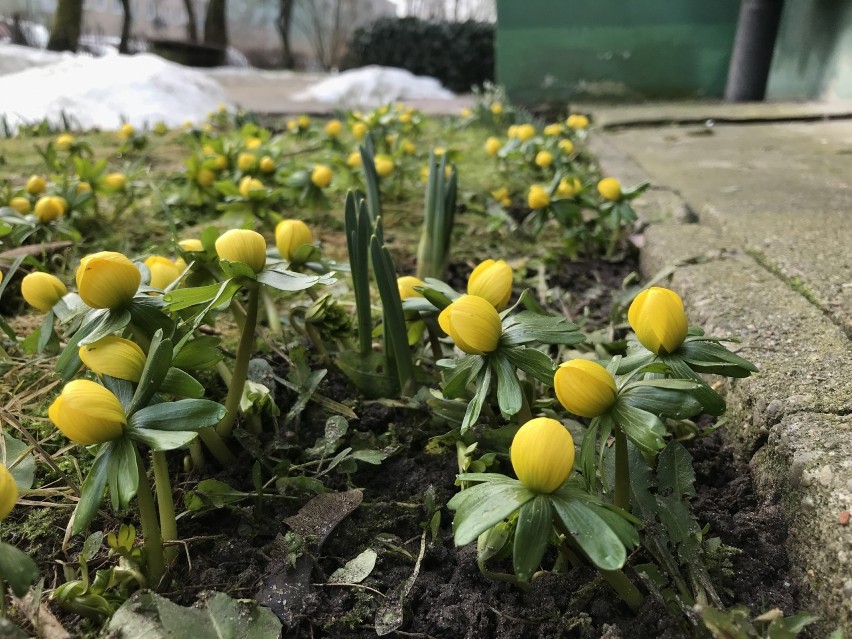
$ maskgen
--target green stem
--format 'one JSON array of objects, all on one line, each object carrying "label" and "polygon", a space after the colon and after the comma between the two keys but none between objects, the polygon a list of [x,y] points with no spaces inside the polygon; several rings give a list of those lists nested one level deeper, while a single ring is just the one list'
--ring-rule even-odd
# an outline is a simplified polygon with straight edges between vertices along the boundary
[{"label": "green stem", "polygon": [[247,312],[236,299],[232,299],[230,305],[230,309],[237,325],[242,334],[244,332]]},{"label": "green stem", "polygon": [[[163,541],[174,541],[178,539],[174,504],[171,484],[166,457],[164,451],[152,451],[152,462],[161,530]],[[175,545],[164,549],[165,564],[172,564],[177,557],[178,549]]]},{"label": "green stem", "polygon": [[634,613],[638,613],[644,602],[644,597],[638,589],[627,577],[622,570],[606,571],[601,570],[599,571],[604,579],[627,604]]},{"label": "green stem", "polygon": [[2,577],[0,577],[0,619],[6,619],[6,584]]},{"label": "green stem", "polygon": [[281,333],[281,324],[279,312],[271,296],[266,288],[264,288],[261,293],[262,300],[264,305],[268,325],[270,330],[275,334]]},{"label": "green stem", "polygon": [[525,390],[521,385],[521,398],[522,400],[521,407],[517,414],[518,419],[518,423],[522,425],[533,419],[533,415],[529,403]]},{"label": "green stem", "polygon": [[615,423],[615,487],[614,504],[618,507],[623,509],[629,512],[630,506],[630,485],[629,466],[627,446],[627,439],[621,427]]},{"label": "green stem", "polygon": [[142,528],[146,559],[146,576],[152,588],[156,589],[165,573],[165,560],[164,556],[162,538],[152,492],[142,457],[137,448],[136,452],[139,480],[137,495],[137,500]]},{"label": "green stem", "polygon": [[243,390],[247,376],[249,360],[254,347],[255,337],[255,329],[257,320],[260,291],[260,286],[256,284],[248,290],[248,305],[246,310],[245,321],[237,352],[232,378],[225,404],[226,412],[225,416],[216,428],[216,432],[223,437],[230,437],[235,423]]},{"label": "green stem", "polygon": [[201,440],[200,438],[194,438],[190,444],[189,449],[189,453],[192,463],[193,468],[198,471],[202,471],[206,465],[206,461],[203,450]]},{"label": "green stem", "polygon": [[217,372],[220,376],[226,386],[230,386],[233,376],[230,370],[224,362],[220,360],[221,361],[217,362],[215,367]]},{"label": "green stem", "polygon": [[226,445],[224,441],[217,431],[215,427],[209,427],[198,430],[199,437],[204,444],[222,466],[227,468],[231,466],[236,462],[236,458]]}]

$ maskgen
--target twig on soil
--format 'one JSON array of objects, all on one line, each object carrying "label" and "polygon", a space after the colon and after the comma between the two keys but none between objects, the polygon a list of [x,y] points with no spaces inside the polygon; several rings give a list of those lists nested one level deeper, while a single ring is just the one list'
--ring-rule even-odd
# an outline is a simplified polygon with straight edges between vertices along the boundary
[{"label": "twig on soil", "polygon": [[384,598],[387,596],[380,591],[366,585],[355,583],[315,583],[311,586],[324,587],[347,587],[358,588],[366,590],[374,593]]},{"label": "twig on soil", "polygon": [[538,621],[520,618],[509,615],[489,605],[488,607],[493,613],[510,621],[518,623],[523,623],[530,624],[539,625],[543,622]]}]

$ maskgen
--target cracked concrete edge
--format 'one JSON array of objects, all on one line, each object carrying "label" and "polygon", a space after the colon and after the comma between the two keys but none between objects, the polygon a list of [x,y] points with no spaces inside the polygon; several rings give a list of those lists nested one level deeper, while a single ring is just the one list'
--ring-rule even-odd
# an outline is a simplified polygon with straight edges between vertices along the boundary
[{"label": "cracked concrete edge", "polygon": [[[762,372],[747,379],[729,380],[724,384],[728,406],[726,434],[742,458],[748,459],[759,497],[779,501],[789,526],[789,552],[802,583],[811,585],[809,608],[822,616],[819,630],[826,632],[838,627],[848,627],[852,619],[852,527],[835,524],[843,511],[852,508],[852,440],[849,436],[852,407],[852,373],[847,369],[852,357],[852,342],[824,313],[750,256],[718,226],[677,223],[678,205],[662,211],[647,210],[660,205],[659,197],[649,202],[639,216],[652,223],[645,231],[645,242],[641,255],[642,271],[649,277],[677,264],[668,284],[682,295],[692,324],[702,325],[710,335],[740,337],[742,344],[728,345],[756,363]],[[606,175],[653,181],[635,162],[619,153],[618,147],[599,134],[592,146]],[[840,436],[824,424],[846,423]],[[677,194],[663,185],[645,194],[661,193]],[[792,469],[802,469],[802,477],[816,477],[817,481],[800,480]]]}]

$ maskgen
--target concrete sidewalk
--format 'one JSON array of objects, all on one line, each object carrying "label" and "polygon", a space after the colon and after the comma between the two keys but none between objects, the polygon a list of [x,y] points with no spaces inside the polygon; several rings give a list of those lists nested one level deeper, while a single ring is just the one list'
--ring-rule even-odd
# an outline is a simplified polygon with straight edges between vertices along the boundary
[{"label": "concrete sidewalk", "polygon": [[[636,204],[648,225],[642,257],[642,267],[648,277],[667,266],[678,265],[670,285],[683,295],[692,323],[704,326],[709,334],[741,337],[740,351],[759,366],[761,373],[746,380],[733,380],[728,389],[729,417],[727,432],[750,465],[761,495],[783,504],[789,526],[789,549],[803,581],[810,584],[814,598],[810,608],[823,616],[823,630],[852,627],[852,459],[852,177],[852,119],[778,122],[778,118],[840,118],[849,105],[744,106],[677,105],[668,107],[588,110],[614,128],[600,129],[591,142],[605,172],[623,179],[627,185],[648,179],[654,186]],[[714,125],[659,125],[663,122],[691,122],[715,119]],[[719,123],[719,117],[732,122],[743,120],[752,124]]]}]

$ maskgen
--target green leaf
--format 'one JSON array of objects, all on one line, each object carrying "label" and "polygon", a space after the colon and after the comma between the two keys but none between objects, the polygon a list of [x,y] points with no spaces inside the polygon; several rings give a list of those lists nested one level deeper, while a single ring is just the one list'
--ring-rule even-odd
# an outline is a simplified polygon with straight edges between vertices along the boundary
[{"label": "green leaf", "polygon": [[238,490],[225,483],[214,479],[207,479],[198,483],[195,490],[187,492],[184,498],[187,509],[191,512],[196,512],[210,508],[221,508],[227,505],[238,502],[252,495]]},{"label": "green leaf", "polygon": [[602,570],[617,570],[623,567],[626,560],[626,553],[624,545],[617,535],[602,518],[587,506],[576,500],[566,498],[560,495],[551,495],[550,499],[556,514],[577,543],[595,566]]},{"label": "green leaf", "polygon": [[640,537],[638,532],[632,523],[627,518],[638,521],[623,510],[609,504],[599,505],[588,503],[586,505],[605,521],[610,528],[618,537],[624,546],[630,551],[640,545]]},{"label": "green leaf", "polygon": [[362,450],[358,450],[351,453],[351,458],[373,465],[380,465],[383,460],[387,458],[387,455],[380,450],[363,449]]},{"label": "green leaf", "polygon": [[513,365],[522,370],[532,377],[540,381],[549,387],[553,387],[553,380],[555,372],[555,367],[551,358],[544,353],[533,348],[519,347],[501,349],[501,352]]},{"label": "green leaf", "polygon": [[37,351],[38,353],[42,353],[47,347],[55,333],[53,325],[55,316],[52,310],[47,312],[38,330]]},{"label": "green leaf", "polygon": [[136,442],[144,444],[154,451],[166,451],[178,449],[184,447],[197,437],[197,431],[171,431],[140,429],[136,429],[129,432],[129,438]]},{"label": "green leaf", "polygon": [[80,342],[86,338],[90,333],[94,326],[92,323],[80,325],[81,326],[70,339],[57,360],[55,367],[55,371],[59,374],[64,381],[70,380],[76,373],[83,364],[79,357],[79,350]]},{"label": "green leaf", "polygon": [[108,471],[114,449],[114,441],[102,445],[94,462],[81,488],[80,498],[73,515],[72,535],[80,534],[94,517],[103,499],[108,477]]},{"label": "green leaf", "polygon": [[622,428],[628,439],[644,452],[654,454],[665,446],[664,437],[666,433],[665,427],[661,421],[656,415],[629,405],[619,400],[610,413],[618,427]]},{"label": "green leaf", "polygon": [[130,502],[137,493],[139,480],[139,471],[135,445],[129,438],[123,437],[113,442],[113,452],[110,456],[107,472],[107,478],[114,512],[122,512],[128,509]]},{"label": "green leaf", "polygon": [[584,434],[579,453],[576,460],[576,464],[577,470],[582,474],[585,485],[590,491],[596,486],[596,442],[601,421],[600,419],[594,419],[589,427]]},{"label": "green leaf", "polygon": [[366,355],[371,349],[371,323],[369,265],[368,248],[371,234],[367,211],[363,200],[358,204],[355,193],[348,191],[345,206],[345,219],[344,226],[346,235],[351,274],[356,306],[359,340],[359,350],[362,355]]},{"label": "green leaf", "polygon": [[501,412],[507,415],[514,415],[521,409],[523,400],[521,387],[514,369],[507,359],[498,351],[490,355],[488,359],[490,365],[496,373],[497,383],[497,392],[498,404]]},{"label": "green leaf", "polygon": [[746,378],[752,373],[758,372],[757,367],[751,362],[733,353],[716,341],[705,339],[687,340],[677,351],[677,355],[681,356],[697,372],[713,373],[729,377]]},{"label": "green leaf", "polygon": [[443,372],[444,382],[442,390],[444,396],[451,399],[461,396],[465,391],[467,387],[477,376],[485,363],[485,358],[480,355],[467,355],[455,360],[453,367]]},{"label": "green leaf", "polygon": [[375,566],[378,555],[374,550],[368,548],[354,558],[350,560],[343,566],[334,571],[328,579],[328,583],[349,584],[360,583],[371,574]]},{"label": "green leaf", "polygon": [[671,441],[660,454],[657,469],[658,485],[661,490],[669,490],[674,497],[690,496],[696,494],[694,486],[695,478],[691,455],[679,441]]},{"label": "green leaf", "polygon": [[619,394],[619,400],[629,405],[656,415],[667,416],[677,419],[682,419],[694,416],[702,412],[703,408],[701,403],[692,393],[701,387],[696,383],[679,380],[663,380],[645,380],[629,384]]},{"label": "green leaf", "polygon": [[159,392],[175,395],[180,397],[193,398],[199,398],[203,397],[205,390],[204,386],[191,375],[178,368],[170,367],[159,388]]},{"label": "green leaf", "polygon": [[164,336],[170,338],[174,334],[175,322],[162,311],[163,303],[159,296],[144,295],[135,297],[130,305],[129,310],[134,327],[141,329],[148,337],[152,337],[159,329]]},{"label": "green leaf", "polygon": [[473,541],[482,533],[507,517],[534,498],[535,494],[524,487],[518,482],[489,482],[474,486],[459,493],[447,504],[448,508],[456,511],[453,523],[455,545],[462,546]]},{"label": "green leaf", "polygon": [[466,433],[476,422],[487,399],[491,383],[491,370],[490,366],[484,366],[477,378],[477,387],[474,396],[469,403],[463,420],[460,429],[461,434]]},{"label": "green leaf", "polygon": [[374,224],[382,215],[381,199],[379,188],[379,177],[376,171],[374,162],[371,138],[368,135],[365,145],[359,147],[362,160],[362,166],[364,173],[364,178],[366,189],[366,202],[371,222]]},{"label": "green leaf", "polygon": [[547,546],[552,528],[552,508],[548,495],[537,495],[534,499],[521,506],[517,521],[513,549],[513,557],[514,571],[518,578],[527,581],[539,567]]},{"label": "green leaf", "polygon": [[222,291],[239,286],[231,283],[230,279],[224,282],[197,287],[176,289],[165,294],[163,299],[169,312],[175,312],[201,304],[209,302],[219,296]]},{"label": "green leaf", "polygon": [[135,412],[147,404],[160,387],[168,372],[172,362],[172,342],[168,339],[163,339],[163,332],[159,329],[154,335],[150,345],[147,359],[130,406],[127,410],[128,417],[132,417]]},{"label": "green leaf", "polygon": [[172,366],[182,369],[195,370],[211,368],[224,358],[219,343],[219,338],[212,336],[202,336],[192,338],[181,345],[179,350],[176,346]]},{"label": "green leaf", "polygon": [[280,291],[289,292],[294,292],[306,290],[317,285],[331,285],[337,281],[331,274],[315,275],[309,275],[287,270],[282,266],[273,266],[262,271],[254,278],[260,283]]},{"label": "green leaf", "polygon": [[578,329],[577,325],[570,323],[564,316],[545,316],[529,311],[523,311],[511,317],[504,327],[500,342],[501,346],[515,346],[535,341],[545,344],[574,345],[584,341],[585,337]]},{"label": "green leaf", "polygon": [[8,544],[0,542],[0,574],[5,582],[9,585],[16,596],[23,597],[27,592],[31,584],[38,578],[39,572],[36,564],[29,555]]},{"label": "green leaf", "polygon": [[477,560],[480,566],[484,566],[490,560],[503,554],[512,535],[512,527],[507,521],[501,521],[486,531],[480,534],[477,540]]},{"label": "green leaf", "polygon": [[235,600],[223,593],[217,593],[205,599],[198,607],[184,608],[150,591],[139,591],[130,597],[113,615],[107,627],[107,634],[128,639],[167,639],[181,637],[192,637],[196,639],[278,639],[283,625],[272,611],[249,599]]},{"label": "green leaf", "polygon": [[33,486],[35,474],[35,458],[29,446],[13,437],[8,432],[3,432],[3,446],[0,446],[0,463],[7,468],[15,481],[18,490],[29,490]]},{"label": "green leaf", "polygon": [[154,430],[178,432],[183,431],[194,431],[216,425],[224,417],[225,409],[221,404],[209,400],[199,399],[185,399],[181,400],[150,405],[138,411],[128,418],[128,428],[132,430]]},{"label": "green leaf", "polygon": [[668,365],[672,372],[672,376],[699,384],[699,388],[692,391],[692,395],[700,401],[706,412],[714,416],[718,416],[725,412],[726,406],[724,399],[715,391],[707,385],[701,377],[683,360],[676,354],[662,357],[661,361]]},{"label": "green leaf", "polygon": [[700,530],[686,503],[676,496],[664,496],[657,493],[656,498],[658,515],[673,545],[680,545],[687,541],[694,535],[698,534]]},{"label": "green leaf", "polygon": [[350,350],[345,350],[338,354],[336,361],[337,366],[344,374],[367,398],[372,399],[395,396],[399,393],[398,380],[388,375],[385,359],[381,353],[373,351],[369,351],[365,354]]}]

